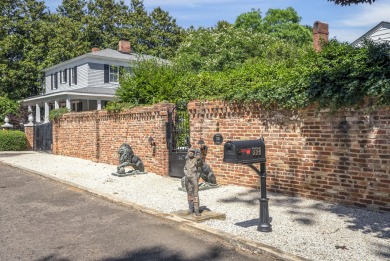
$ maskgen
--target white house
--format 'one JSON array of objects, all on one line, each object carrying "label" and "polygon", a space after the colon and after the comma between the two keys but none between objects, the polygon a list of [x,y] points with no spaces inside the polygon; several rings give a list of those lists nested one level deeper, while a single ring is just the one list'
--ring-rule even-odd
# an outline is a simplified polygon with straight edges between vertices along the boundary
[{"label": "white house", "polygon": [[[107,49],[101,50],[97,48],[93,48],[91,52],[60,63],[45,69],[45,93],[41,95],[25,98],[22,103],[28,106],[30,111],[35,111],[35,116],[36,122],[41,122],[42,116],[45,122],[49,121],[49,110],[65,107],[72,111],[100,110],[104,107],[106,103],[114,98],[116,89],[119,87],[119,73],[125,71],[131,71],[131,67],[134,66],[136,61],[154,58],[152,56],[132,54],[129,41],[120,40],[118,46],[118,50]],[[44,114],[40,115],[43,108]]]},{"label": "white house", "polygon": [[365,39],[370,39],[374,41],[379,43],[382,42],[390,42],[390,22],[381,21],[378,25],[377,25],[366,33],[350,44],[354,46],[359,46],[364,40]]}]

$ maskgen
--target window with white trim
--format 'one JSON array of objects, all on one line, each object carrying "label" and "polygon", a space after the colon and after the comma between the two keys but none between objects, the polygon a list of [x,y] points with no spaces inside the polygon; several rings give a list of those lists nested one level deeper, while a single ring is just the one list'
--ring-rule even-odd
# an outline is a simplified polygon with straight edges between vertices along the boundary
[{"label": "window with white trim", "polygon": [[109,70],[109,81],[112,82],[117,83],[119,79],[119,66],[110,65]]},{"label": "window with white trim", "polygon": [[75,73],[76,68],[74,67],[70,69],[70,78],[71,76],[70,83],[73,85],[77,84],[76,83],[76,71]]},{"label": "window with white trim", "polygon": [[67,72],[66,70],[62,70],[61,72],[60,70],[60,83],[62,83],[62,84],[67,82]]}]

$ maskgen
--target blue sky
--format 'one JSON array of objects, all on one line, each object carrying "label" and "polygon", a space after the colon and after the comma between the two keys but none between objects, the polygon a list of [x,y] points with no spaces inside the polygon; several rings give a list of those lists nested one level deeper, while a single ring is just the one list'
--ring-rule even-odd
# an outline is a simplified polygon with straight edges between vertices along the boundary
[{"label": "blue sky", "polygon": [[[159,6],[164,10],[169,12],[172,17],[176,19],[178,25],[187,28],[192,25],[196,27],[203,26],[207,27],[213,26],[220,20],[224,20],[233,23],[238,15],[251,10],[251,8],[260,9],[263,15],[271,8],[277,8],[284,9],[288,7],[293,7],[302,18],[301,24],[308,25],[312,25],[316,21],[325,22],[329,24],[329,37],[338,39],[340,41],[352,42],[382,21],[386,21],[390,22],[390,0],[377,0],[372,5],[366,4],[354,5],[342,7],[326,0],[144,0],[144,5],[147,10],[150,11]],[[46,5],[51,11],[55,11],[56,7],[61,4],[62,0],[45,0]],[[125,0],[126,5],[130,3],[130,0]]]}]

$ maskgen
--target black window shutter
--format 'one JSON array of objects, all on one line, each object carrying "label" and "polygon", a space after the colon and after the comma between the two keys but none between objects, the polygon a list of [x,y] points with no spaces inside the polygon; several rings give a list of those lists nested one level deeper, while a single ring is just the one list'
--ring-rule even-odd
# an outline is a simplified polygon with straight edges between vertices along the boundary
[{"label": "black window shutter", "polygon": [[72,76],[71,75],[72,69],[69,69],[69,86],[71,86]]},{"label": "black window shutter", "polygon": [[64,72],[63,76],[64,74],[64,79],[63,80],[65,84],[67,81],[67,68],[66,70],[65,68]]},{"label": "black window shutter", "polygon": [[51,84],[50,85],[52,91],[53,89],[53,74],[51,74]]},{"label": "black window shutter", "polygon": [[109,83],[109,66],[108,64],[104,64],[104,83]]},{"label": "black window shutter", "polygon": [[54,76],[54,89],[58,89],[58,72],[56,72]]},{"label": "black window shutter", "polygon": [[75,78],[74,83],[76,86],[77,84],[77,66],[75,66],[74,69],[74,80]]}]

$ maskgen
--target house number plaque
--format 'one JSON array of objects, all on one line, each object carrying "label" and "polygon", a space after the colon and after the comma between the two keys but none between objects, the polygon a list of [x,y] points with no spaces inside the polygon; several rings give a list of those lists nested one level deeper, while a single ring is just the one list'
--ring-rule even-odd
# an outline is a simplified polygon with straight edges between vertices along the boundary
[{"label": "house number plaque", "polygon": [[223,136],[220,134],[218,133],[213,136],[213,140],[215,145],[221,145],[223,141]]}]

